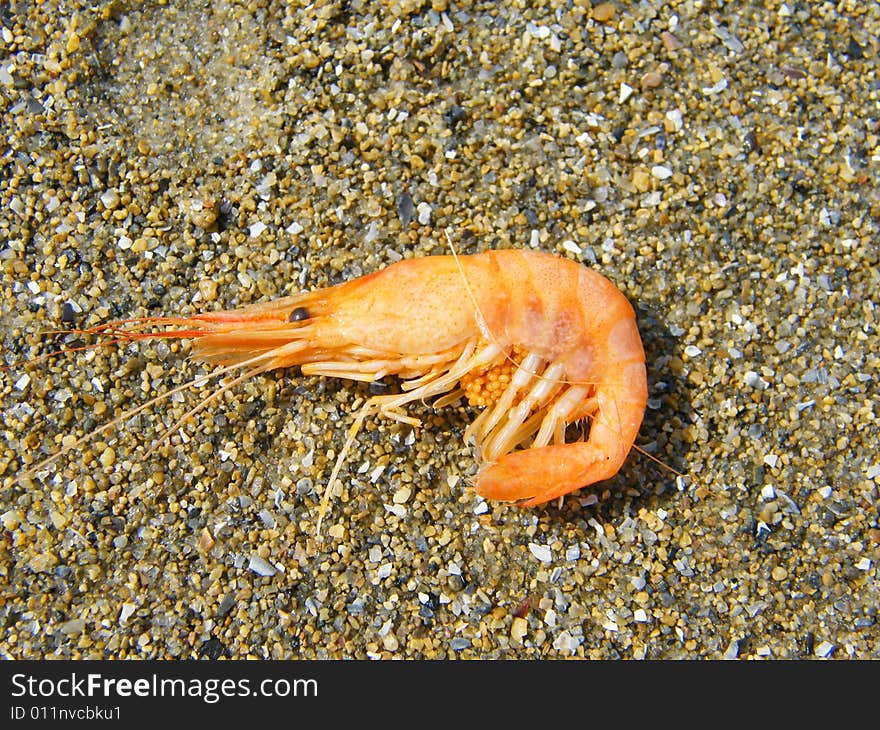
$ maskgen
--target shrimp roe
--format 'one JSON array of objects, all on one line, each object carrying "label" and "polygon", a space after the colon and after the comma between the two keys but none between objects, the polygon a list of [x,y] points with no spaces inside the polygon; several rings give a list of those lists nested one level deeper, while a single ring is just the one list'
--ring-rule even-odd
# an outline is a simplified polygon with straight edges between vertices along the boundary
[{"label": "shrimp roe", "polygon": [[527,352],[519,347],[514,347],[502,360],[487,368],[471,372],[463,376],[460,380],[460,385],[470,405],[484,407],[496,403],[507,388],[518,364]]}]

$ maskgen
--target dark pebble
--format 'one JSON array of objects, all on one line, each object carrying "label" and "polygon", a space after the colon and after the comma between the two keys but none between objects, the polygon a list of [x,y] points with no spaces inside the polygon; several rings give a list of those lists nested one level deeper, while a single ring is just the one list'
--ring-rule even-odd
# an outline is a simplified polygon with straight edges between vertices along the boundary
[{"label": "dark pebble", "polygon": [[746,152],[757,151],[755,152],[760,152],[757,136],[754,130],[748,130],[744,136],[743,145]]},{"label": "dark pebble", "polygon": [[460,122],[466,118],[466,112],[460,105],[453,105],[443,112],[443,118],[449,128],[454,131]]},{"label": "dark pebble", "polygon": [[388,384],[381,381],[374,381],[368,384],[369,392],[374,395],[379,395],[383,394],[388,390],[389,386]]},{"label": "dark pebble", "polygon": [[864,50],[860,44],[852,37],[850,37],[846,53],[850,58],[859,60],[864,58]]},{"label": "dark pebble", "polygon": [[61,308],[61,321],[64,323],[71,323],[75,321],[76,317],[76,312],[73,306],[70,302],[65,302]]},{"label": "dark pebble", "polygon": [[814,649],[815,637],[812,632],[808,632],[801,640],[802,650],[804,654],[813,654]]},{"label": "dark pebble", "polygon": [[406,227],[413,219],[415,211],[414,201],[408,192],[404,192],[397,198],[397,210],[402,226]]},{"label": "dark pebble", "polygon": [[450,575],[447,579],[447,584],[450,590],[457,592],[462,590],[466,585],[464,581],[461,576],[457,575]]},{"label": "dark pebble", "polygon": [[263,404],[259,401],[249,401],[243,405],[241,411],[244,418],[251,418],[258,414],[262,408]]},{"label": "dark pebble", "polygon": [[235,605],[235,599],[233,594],[230,593],[225,595],[218,607],[217,616],[221,618],[227,616]]},{"label": "dark pebble", "polygon": [[213,660],[217,659],[225,654],[225,646],[216,638],[211,638],[202,644],[198,651],[198,656],[201,657]]}]

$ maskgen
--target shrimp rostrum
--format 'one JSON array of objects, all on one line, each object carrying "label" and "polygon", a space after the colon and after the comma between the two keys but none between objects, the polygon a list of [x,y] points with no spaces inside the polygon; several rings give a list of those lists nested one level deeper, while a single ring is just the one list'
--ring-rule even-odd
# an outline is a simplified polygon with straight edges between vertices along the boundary
[{"label": "shrimp rostrum", "polygon": [[[232,384],[270,369],[300,366],[302,373],[370,382],[395,374],[402,379],[402,393],[372,396],[358,413],[325,492],[329,496],[344,457],[365,417],[377,414],[416,426],[419,422],[403,410],[412,401],[436,398],[435,406],[462,399],[484,409],[466,430],[465,438],[477,445],[481,466],[475,478],[476,491],[486,498],[534,506],[617,474],[631,448],[642,420],[647,398],[645,359],[631,304],[608,279],[578,263],[549,254],[524,250],[502,250],[467,256],[435,256],[400,261],[382,270],[345,283],[241,309],[177,317],[136,320],[137,326],[100,327],[100,331],[124,338],[180,337],[193,339],[193,355],[200,360],[245,370]],[[566,443],[566,426],[580,421],[579,440]],[[177,328],[171,331],[147,332],[142,328],[158,324]]]}]

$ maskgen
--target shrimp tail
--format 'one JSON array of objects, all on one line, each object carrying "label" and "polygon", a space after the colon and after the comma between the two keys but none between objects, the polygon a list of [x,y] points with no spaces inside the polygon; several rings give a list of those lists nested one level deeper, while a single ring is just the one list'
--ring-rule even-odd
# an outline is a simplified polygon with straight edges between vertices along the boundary
[{"label": "shrimp tail", "polygon": [[561,445],[551,445],[540,449],[522,450],[506,455],[480,472],[477,478],[477,493],[488,499],[517,502],[520,507],[532,506],[549,501],[576,489],[608,478],[616,472],[616,460],[609,455],[601,453],[595,446],[583,443],[572,443]]}]

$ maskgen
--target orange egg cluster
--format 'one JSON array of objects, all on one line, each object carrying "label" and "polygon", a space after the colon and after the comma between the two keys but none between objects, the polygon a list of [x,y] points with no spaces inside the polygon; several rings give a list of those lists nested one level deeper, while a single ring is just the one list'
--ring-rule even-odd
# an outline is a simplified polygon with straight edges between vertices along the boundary
[{"label": "orange egg cluster", "polygon": [[509,385],[518,363],[526,353],[518,347],[514,347],[512,351],[501,361],[487,368],[471,372],[461,378],[460,386],[464,391],[465,396],[471,405],[483,407],[496,403]]}]

